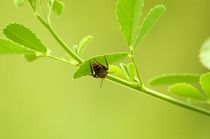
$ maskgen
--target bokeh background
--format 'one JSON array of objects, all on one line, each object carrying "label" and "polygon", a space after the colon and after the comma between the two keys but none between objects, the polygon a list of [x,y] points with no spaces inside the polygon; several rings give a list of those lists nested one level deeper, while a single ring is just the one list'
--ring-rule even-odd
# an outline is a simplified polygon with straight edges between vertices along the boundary
[{"label": "bokeh background", "polygon": [[[32,63],[27,62],[22,56],[10,55],[4,55],[0,57],[0,138],[3,139],[169,139],[208,139],[210,136],[210,117],[205,116],[179,107],[146,95],[128,89],[105,80],[102,88],[99,88],[100,80],[89,77],[85,77],[77,80],[73,80],[72,76],[75,69],[67,65],[46,58],[40,59]],[[187,72],[198,73],[202,73],[207,71],[199,62],[198,54],[202,43],[210,34],[210,0],[145,0],[144,14],[152,7],[156,4],[162,3],[167,7],[167,11],[153,28],[151,32],[147,35],[141,47],[138,48],[137,57],[145,84],[153,76],[164,73],[178,72],[183,73]],[[115,18],[115,6],[116,0],[63,0],[66,5],[63,15],[59,17],[53,16],[53,25],[62,38],[71,46],[78,43],[82,37],[90,34],[94,36],[94,39],[85,53],[83,59],[98,54],[104,54],[116,51],[127,50],[122,34],[119,29],[118,24]],[[56,55],[61,56],[65,55],[65,53],[41,24],[34,17],[28,4],[26,4],[20,9],[15,7],[12,0],[0,0],[0,28],[2,29],[9,23],[13,22],[21,23],[31,28],[41,39]],[[163,88],[157,88],[157,90],[163,91]],[[0,37],[5,37],[1,33]]]}]

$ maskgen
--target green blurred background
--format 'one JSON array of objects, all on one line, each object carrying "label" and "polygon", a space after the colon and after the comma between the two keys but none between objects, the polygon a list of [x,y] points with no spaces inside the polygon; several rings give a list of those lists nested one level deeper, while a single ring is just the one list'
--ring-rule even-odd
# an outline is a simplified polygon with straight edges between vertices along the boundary
[{"label": "green blurred background", "polygon": [[[139,93],[109,82],[105,80],[102,88],[99,88],[100,80],[89,77],[85,77],[77,80],[72,79],[74,69],[68,66],[50,59],[40,59],[32,63],[28,63],[23,57],[19,56],[4,55],[0,57],[0,139],[170,139],[206,139],[210,138],[210,117],[205,116]],[[199,62],[198,56],[200,47],[202,43],[210,34],[210,0],[145,0],[144,14],[152,7],[156,4],[162,3],[167,7],[167,11],[153,28],[146,38],[136,54],[138,62],[141,68],[143,79],[146,83],[153,76],[163,73],[180,72],[202,73],[207,71]],[[83,59],[98,54],[104,54],[116,51],[127,50],[123,37],[119,29],[118,24],[115,18],[115,6],[116,0],[63,0],[66,5],[65,10],[62,16],[53,18],[53,25],[57,31],[67,43],[71,46],[78,43],[82,37],[90,34],[94,36],[94,39],[84,55]],[[13,0],[1,0],[0,5],[0,28],[2,29],[10,22],[15,22],[22,23],[31,28],[54,53],[61,57],[65,53],[53,39],[47,31],[34,17],[28,4],[26,4],[20,9],[14,7]],[[162,92],[162,88],[154,88]],[[5,37],[1,33],[0,37]]]}]

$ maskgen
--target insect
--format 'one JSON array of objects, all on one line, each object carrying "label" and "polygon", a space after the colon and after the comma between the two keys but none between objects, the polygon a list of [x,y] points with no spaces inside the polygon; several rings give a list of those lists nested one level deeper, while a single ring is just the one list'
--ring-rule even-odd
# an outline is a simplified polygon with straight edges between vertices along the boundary
[{"label": "insect", "polygon": [[100,78],[102,79],[100,85],[100,89],[101,87],[103,82],[103,78],[104,79],[106,78],[108,73],[109,73],[108,71],[109,69],[109,65],[107,60],[106,55],[104,57],[106,65],[104,65],[97,61],[95,58],[93,59],[94,61],[92,64],[90,60],[89,61],[90,66],[91,74],[89,74],[95,78]]}]

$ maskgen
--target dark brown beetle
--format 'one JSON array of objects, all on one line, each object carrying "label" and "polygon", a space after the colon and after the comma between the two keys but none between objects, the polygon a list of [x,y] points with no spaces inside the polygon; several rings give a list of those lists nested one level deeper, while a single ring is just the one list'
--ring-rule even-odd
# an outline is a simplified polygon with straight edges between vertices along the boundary
[{"label": "dark brown beetle", "polygon": [[93,59],[94,61],[92,64],[90,60],[89,61],[91,73],[90,75],[94,77],[95,78],[100,78],[102,79],[101,81],[100,88],[102,85],[103,79],[105,79],[107,76],[109,68],[109,65],[107,61],[106,55],[103,57],[105,58],[106,66],[98,62],[95,58]]}]

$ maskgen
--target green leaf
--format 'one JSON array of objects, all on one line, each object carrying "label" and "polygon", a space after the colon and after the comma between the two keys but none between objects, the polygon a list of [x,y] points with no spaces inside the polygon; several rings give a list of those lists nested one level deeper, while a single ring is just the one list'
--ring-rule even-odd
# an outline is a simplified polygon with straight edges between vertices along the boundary
[{"label": "green leaf", "polygon": [[71,59],[70,62],[72,65],[77,66],[80,64],[74,59]]},{"label": "green leaf", "polygon": [[170,86],[168,90],[173,93],[180,96],[187,97],[185,98],[199,99],[203,100],[204,99],[201,94],[198,90],[198,89],[189,84],[183,83],[178,83],[180,84],[175,84],[171,86]]},{"label": "green leaf", "polygon": [[[75,45],[72,47],[75,54],[79,55],[80,56],[84,51],[89,43],[92,41],[93,37],[91,36],[87,36],[85,37],[80,41],[79,45]],[[73,63],[76,63],[74,61],[76,60],[73,60]]]},{"label": "green leaf", "polygon": [[209,99],[210,99],[210,72],[202,75],[201,74],[200,80],[200,84],[203,91],[205,92]]},{"label": "green leaf", "polygon": [[136,73],[136,69],[134,64],[133,63],[129,63],[128,65],[128,69],[130,80],[135,80]]},{"label": "green leaf", "polygon": [[[43,53],[42,55],[47,55],[49,52],[45,46],[43,44],[36,36],[31,30],[22,25],[14,23],[15,24],[9,24],[3,31],[3,32],[6,37],[14,42],[24,46],[25,47],[29,48],[35,51]],[[35,58],[36,56],[38,59],[37,55],[33,55],[35,56],[29,56]],[[28,55],[27,57],[26,55],[27,59],[30,59]]]},{"label": "green leaf", "polygon": [[3,32],[6,37],[14,42],[15,42],[24,46],[33,50],[34,50],[45,53],[47,52],[47,49],[42,43],[29,28],[27,28],[24,26],[19,24],[13,23],[15,24],[9,24],[3,31]]},{"label": "green leaf", "polygon": [[118,0],[117,5],[117,12],[116,10],[118,20],[120,24],[121,30],[123,33],[126,39],[128,46],[130,46],[138,25],[139,24],[139,20],[142,13],[142,9],[144,4],[144,0]]},{"label": "green leaf", "polygon": [[130,63],[127,65],[123,63],[120,63],[121,69],[126,77],[127,77],[128,80],[134,81],[136,76],[136,72],[135,65],[132,63]]},{"label": "green leaf", "polygon": [[145,17],[143,22],[138,31],[137,35],[135,39],[135,42],[133,46],[135,48],[140,44],[145,36],[149,31],[152,27],[157,21],[162,14],[166,11],[166,9],[164,5],[158,5],[156,6],[150,10],[146,17]]},{"label": "green leaf", "polygon": [[[99,55],[101,56],[97,56],[89,59],[83,62],[79,67],[74,74],[74,79],[84,76],[88,75],[91,71],[90,70],[90,66],[89,61],[92,61],[94,58],[99,62],[104,65],[106,65],[105,58],[105,56],[103,55]],[[120,53],[107,54],[106,56],[108,64],[111,64],[120,60],[128,56],[128,53],[124,52],[118,52]]]},{"label": "green leaf", "polygon": [[8,40],[0,39],[0,54],[34,54],[37,52],[35,51],[30,49],[22,46],[18,44],[12,42]]},{"label": "green leaf", "polygon": [[112,74],[123,79],[127,80],[127,79],[126,75],[122,72],[121,68],[117,67],[119,66],[113,65],[109,65],[109,74]]},{"label": "green leaf", "polygon": [[122,71],[127,78],[127,80],[130,80],[130,77],[127,65],[123,63],[120,63],[120,67]]},{"label": "green leaf", "polygon": [[75,54],[79,55],[79,46],[77,45],[75,45],[72,47],[74,52],[75,52]]},{"label": "green leaf", "polygon": [[24,55],[25,59],[30,62],[32,62],[36,60],[36,59],[40,57],[39,55],[31,54],[28,54]]},{"label": "green leaf", "polygon": [[49,3],[49,5],[54,13],[58,15],[61,15],[63,11],[64,7],[64,3],[60,0],[50,0]]},{"label": "green leaf", "polygon": [[25,0],[14,0],[15,5],[18,7],[24,6],[23,5],[25,2]]},{"label": "green leaf", "polygon": [[198,74],[188,74],[190,73],[183,74],[179,74],[173,73],[175,74],[166,74],[160,75],[150,80],[150,85],[157,86],[155,85],[160,85],[171,84],[185,82],[190,83],[194,82],[198,82],[199,80],[200,75]]},{"label": "green leaf", "polygon": [[81,41],[79,45],[79,55],[81,55],[84,51],[91,41],[92,41],[93,37],[89,35],[89,36],[84,37]]},{"label": "green leaf", "polygon": [[210,69],[210,36],[203,44],[201,50],[200,51],[200,55],[199,55],[201,63],[203,64],[203,66],[209,69]]}]

